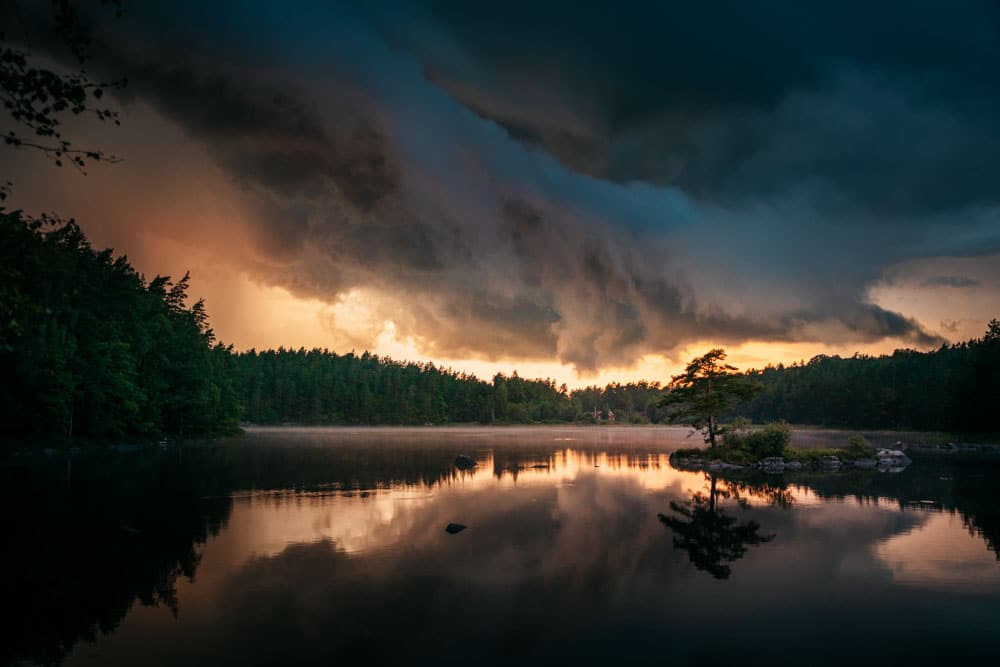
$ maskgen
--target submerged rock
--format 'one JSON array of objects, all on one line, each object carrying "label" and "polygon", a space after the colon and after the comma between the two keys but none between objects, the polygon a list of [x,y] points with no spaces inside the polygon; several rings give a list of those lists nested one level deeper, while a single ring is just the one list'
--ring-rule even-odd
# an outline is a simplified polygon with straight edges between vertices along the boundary
[{"label": "submerged rock", "polygon": [[445,531],[450,534],[456,534],[466,529],[468,527],[462,524],[456,523],[450,523],[445,527]]},{"label": "submerged rock", "polygon": [[454,466],[460,470],[470,470],[478,465],[474,459],[466,455],[458,455],[454,462]]}]

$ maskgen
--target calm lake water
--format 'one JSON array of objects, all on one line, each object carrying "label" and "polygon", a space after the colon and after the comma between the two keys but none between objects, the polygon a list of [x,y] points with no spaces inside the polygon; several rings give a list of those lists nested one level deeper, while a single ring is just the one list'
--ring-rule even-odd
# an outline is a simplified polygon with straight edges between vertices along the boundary
[{"label": "calm lake water", "polygon": [[[919,461],[900,473],[858,472],[710,477],[670,468],[669,451],[692,443],[681,428],[546,428],[350,429],[253,429],[243,437],[222,443],[90,458],[3,467],[7,570],[1,592],[8,611],[0,662],[81,665],[309,665],[360,660],[373,663],[616,662],[635,657],[668,664],[767,663],[836,663],[848,658],[885,664],[1000,656],[1000,469]],[[824,431],[810,441],[844,444],[847,435]],[[459,471],[452,464],[459,453],[479,462],[473,470]],[[468,527],[453,534],[445,530],[451,522]]]}]

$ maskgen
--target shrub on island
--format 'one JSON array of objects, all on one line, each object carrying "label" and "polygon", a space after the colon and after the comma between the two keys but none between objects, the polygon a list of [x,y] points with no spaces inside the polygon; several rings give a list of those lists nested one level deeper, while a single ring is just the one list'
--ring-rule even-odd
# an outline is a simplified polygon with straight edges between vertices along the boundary
[{"label": "shrub on island", "polygon": [[786,422],[780,421],[769,423],[759,428],[752,428],[747,420],[738,417],[724,432],[723,437],[724,444],[727,449],[740,450],[748,453],[759,459],[770,457],[782,456],[790,443],[791,433],[791,428]]}]

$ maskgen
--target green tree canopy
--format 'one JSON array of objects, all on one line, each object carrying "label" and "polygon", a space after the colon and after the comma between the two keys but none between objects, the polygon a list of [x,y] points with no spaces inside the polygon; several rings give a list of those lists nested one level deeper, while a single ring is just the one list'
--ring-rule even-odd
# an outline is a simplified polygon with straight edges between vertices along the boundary
[{"label": "green tree canopy", "polygon": [[741,402],[750,399],[756,391],[756,387],[748,381],[745,375],[736,372],[737,368],[725,363],[726,352],[720,347],[690,361],[683,373],[672,377],[667,390],[659,402],[659,406],[669,408],[668,421],[683,423],[702,431],[706,442],[715,448],[717,436],[723,432],[718,423],[718,418],[730,411]]},{"label": "green tree canopy", "polygon": [[0,436],[34,441],[82,436],[109,441],[170,435],[196,435],[236,430],[240,411],[231,349],[216,343],[202,302],[187,306],[188,277],[176,282],[161,276],[148,282],[122,257],[115,257],[111,250],[95,250],[75,222],[49,218],[33,221],[16,212],[0,212],[0,417]]}]

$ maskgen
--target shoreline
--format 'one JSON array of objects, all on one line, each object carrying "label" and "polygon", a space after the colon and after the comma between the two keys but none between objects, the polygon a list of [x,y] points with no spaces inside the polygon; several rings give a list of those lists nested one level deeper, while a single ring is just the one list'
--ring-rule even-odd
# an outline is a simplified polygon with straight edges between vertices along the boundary
[{"label": "shoreline", "polygon": [[[257,435],[298,431],[337,433],[426,437],[438,433],[467,433],[480,436],[491,433],[511,437],[524,433],[544,431],[555,433],[585,433],[589,436],[602,434],[623,436],[628,433],[643,434],[642,444],[671,446],[677,445],[676,449],[700,448],[702,441],[698,433],[685,426],[666,424],[601,424],[579,423],[503,424],[460,423],[427,425],[330,425],[296,424],[265,425],[242,423],[238,433],[201,436],[180,439],[168,437],[107,442],[85,439],[60,442],[52,437],[5,442],[0,449],[0,459],[9,461],[19,459],[121,454],[236,441]],[[932,457],[956,459],[986,451],[991,458],[994,449],[1000,459],[1000,440],[992,437],[961,436],[935,431],[921,431],[898,429],[841,429],[809,425],[791,425],[792,433],[790,447],[795,450],[841,449],[846,447],[848,436],[861,434],[879,448],[905,448],[924,458]],[[672,442],[656,443],[647,440],[656,433],[670,434]]]}]

